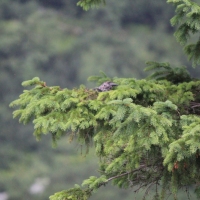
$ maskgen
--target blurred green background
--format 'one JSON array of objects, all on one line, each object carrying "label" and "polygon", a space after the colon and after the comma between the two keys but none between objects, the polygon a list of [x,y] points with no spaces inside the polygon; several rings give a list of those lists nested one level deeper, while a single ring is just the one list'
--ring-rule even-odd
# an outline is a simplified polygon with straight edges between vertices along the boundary
[{"label": "blurred green background", "polygon": [[[85,84],[89,88],[96,87],[95,83],[88,83],[87,78],[92,75],[98,75],[101,70],[111,77],[129,77],[142,78],[147,75],[143,72],[146,61],[170,62],[174,66],[186,65],[194,77],[200,70],[194,71],[184,55],[181,48],[173,36],[174,29],[170,25],[169,19],[174,15],[174,8],[163,0],[108,0],[106,5],[86,12],[76,5],[76,0],[0,0],[0,91],[1,95],[0,104],[0,200],[42,200],[46,199],[55,192],[73,187],[75,183],[79,184],[90,175],[98,175],[98,161],[95,156],[94,149],[91,144],[90,152],[86,157],[86,149],[75,141],[70,144],[67,135],[60,140],[56,149],[51,147],[51,139],[48,135],[43,137],[41,141],[37,142],[32,134],[33,130],[33,124],[24,126],[17,121],[12,119],[12,110],[8,106],[11,101],[16,99],[23,90],[21,82],[38,76],[49,85],[58,85],[69,88],[77,87],[81,84]],[[133,189],[123,190],[110,186],[99,190],[91,199],[113,199],[117,200],[124,199],[142,199],[141,194],[135,194]]]}]

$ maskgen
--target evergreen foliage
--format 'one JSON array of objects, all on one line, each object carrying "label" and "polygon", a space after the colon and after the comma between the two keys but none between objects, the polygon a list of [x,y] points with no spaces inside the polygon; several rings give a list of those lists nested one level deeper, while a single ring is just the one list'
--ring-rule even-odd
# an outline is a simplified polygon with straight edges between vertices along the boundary
[{"label": "evergreen foliage", "polygon": [[[85,193],[90,194],[101,186],[106,184],[112,180],[115,185],[123,188],[140,186],[141,188],[157,184],[163,179],[169,188],[172,182],[173,190],[177,191],[178,189],[187,185],[196,184],[199,179],[199,127],[199,104],[200,98],[199,94],[200,86],[200,81],[179,82],[175,84],[176,80],[137,80],[133,78],[128,79],[124,78],[115,78],[112,80],[119,85],[115,90],[99,93],[93,90],[88,89],[83,86],[74,90],[62,89],[58,86],[48,87],[45,82],[41,81],[37,77],[31,80],[23,82],[22,86],[36,86],[29,90],[24,90],[19,99],[12,102],[10,106],[14,107],[18,105],[18,109],[13,113],[14,117],[19,117],[19,121],[25,124],[33,120],[36,138],[40,139],[42,135],[51,133],[54,143],[63,135],[67,133],[71,140],[76,136],[88,146],[93,138],[95,145],[96,153],[100,159],[101,157],[100,166],[101,177],[91,177],[83,182],[83,186],[87,185],[89,191],[78,189],[71,189],[51,196],[50,200],[59,199],[64,195],[66,199],[87,199]],[[105,81],[105,76],[101,77],[90,77],[101,82]]]},{"label": "evergreen foliage", "polygon": [[178,25],[180,25],[179,26],[175,33],[175,36],[177,40],[180,44],[184,46],[184,50],[188,57],[192,62],[194,66],[200,64],[200,60],[199,56],[200,52],[200,39],[198,36],[197,41],[197,42],[190,44],[188,44],[189,39],[195,34],[199,33],[200,27],[200,7],[197,3],[190,0],[169,0],[167,2],[169,3],[173,3],[176,7],[176,15],[171,19],[171,23],[173,26]]},{"label": "evergreen foliage", "polygon": [[158,80],[167,80],[177,84],[178,83],[184,82],[188,82],[192,80],[191,76],[190,75],[185,66],[179,67],[171,67],[169,63],[161,63],[149,61],[149,62],[146,63],[148,67],[145,68],[145,71],[156,70],[156,71],[147,78],[151,79],[154,78]]},{"label": "evergreen foliage", "polygon": [[[106,81],[112,81],[118,84],[117,89],[99,93],[82,85],[78,88],[72,89],[62,88],[58,86],[49,86],[37,77],[22,83],[24,87],[33,87],[24,91],[17,100],[13,101],[10,105],[12,107],[17,107],[13,114],[14,118],[18,117],[20,123],[26,124],[32,120],[34,124],[34,134],[38,140],[44,134],[51,134],[54,145],[65,134],[69,135],[70,141],[77,137],[79,141],[84,142],[87,147],[94,141],[96,154],[100,159],[99,169],[100,175],[99,177],[92,176],[88,179],[84,180],[81,187],[77,185],[73,188],[50,195],[50,200],[55,200],[78,199],[85,200],[89,198],[97,189],[111,181],[120,188],[125,188],[134,187],[136,192],[145,187],[148,191],[154,185],[156,186],[155,195],[156,199],[164,199],[169,188],[175,199],[178,190],[189,186],[195,186],[195,191],[199,196],[200,152],[199,122],[200,108],[200,80],[192,79],[185,67],[171,68],[169,63],[147,62],[148,66],[145,70],[157,70],[147,79],[138,80],[134,78],[109,78],[102,72],[102,76],[90,77],[89,80],[94,80],[100,84]],[[191,33],[196,33],[199,29],[194,13],[198,14],[199,10],[199,6],[191,1],[183,0],[175,1],[167,1],[174,3],[177,7],[177,14],[172,20],[172,24],[182,23],[176,33],[179,42],[185,45]],[[196,47],[197,43],[190,50],[189,56],[192,60],[194,64],[199,64],[199,58]],[[86,9],[95,4],[99,4],[102,1],[89,1],[85,0],[78,3]],[[162,186],[162,190],[160,194],[156,188],[160,183]]]}]

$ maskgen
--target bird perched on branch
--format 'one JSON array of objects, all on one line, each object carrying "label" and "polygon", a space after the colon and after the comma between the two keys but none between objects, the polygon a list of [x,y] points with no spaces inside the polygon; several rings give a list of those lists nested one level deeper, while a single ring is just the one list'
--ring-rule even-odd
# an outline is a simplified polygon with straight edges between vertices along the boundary
[{"label": "bird perched on branch", "polygon": [[117,84],[109,81],[108,81],[106,82],[105,82],[98,87],[94,88],[94,90],[96,90],[100,92],[108,91],[112,89],[114,86],[119,86]]}]

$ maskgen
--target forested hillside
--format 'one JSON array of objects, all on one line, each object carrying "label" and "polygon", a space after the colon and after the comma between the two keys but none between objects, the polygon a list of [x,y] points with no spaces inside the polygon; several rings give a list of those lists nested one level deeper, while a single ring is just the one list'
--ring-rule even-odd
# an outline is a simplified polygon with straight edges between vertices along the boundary
[{"label": "forested hillside", "polygon": [[[78,183],[85,178],[93,171],[95,176],[97,161],[92,150],[85,158],[86,150],[81,146],[69,142],[69,138],[64,137],[56,149],[51,149],[51,140],[46,138],[37,143],[32,135],[33,129],[32,125],[24,127],[12,119],[12,111],[8,106],[11,101],[17,98],[22,90],[21,82],[38,76],[49,85],[59,85],[64,88],[72,88],[84,83],[89,88],[95,87],[94,83],[87,82],[87,78],[92,75],[99,75],[99,71],[104,71],[108,75],[114,77],[130,77],[140,78],[147,75],[143,72],[147,60],[173,63],[175,67],[185,65],[194,77],[198,76],[197,70],[195,72],[173,36],[174,28],[172,28],[169,21],[174,13],[174,8],[163,0],[123,0],[110,0],[106,2],[106,6],[101,6],[85,12],[81,7],[77,6],[75,0],[0,0],[0,7],[0,89],[1,93],[0,106],[0,124],[1,128],[0,137],[0,155],[1,159],[0,166],[0,200],[27,200],[40,200],[47,199],[53,192],[71,187],[73,183]],[[133,199],[133,190],[121,191],[105,189],[102,193],[98,193],[93,199]]]}]

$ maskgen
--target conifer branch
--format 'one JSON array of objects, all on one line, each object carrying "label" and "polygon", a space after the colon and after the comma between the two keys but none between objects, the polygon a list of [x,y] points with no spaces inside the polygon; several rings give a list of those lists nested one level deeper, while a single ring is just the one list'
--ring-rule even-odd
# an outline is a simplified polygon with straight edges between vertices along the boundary
[{"label": "conifer branch", "polygon": [[[83,185],[88,185],[88,189],[84,190],[75,188],[70,189],[63,193],[56,194],[51,197],[52,200],[56,200],[62,196],[63,198],[73,195],[75,199],[83,195],[85,199],[95,190],[111,181],[120,187],[133,187],[137,185],[141,187],[149,187],[160,180],[163,176],[167,187],[172,184],[176,190],[185,186],[186,184],[195,183],[199,180],[199,158],[198,154],[200,139],[199,133],[200,127],[200,108],[199,110],[200,98],[199,94],[200,88],[200,81],[196,80],[188,80],[186,76],[182,76],[182,81],[178,81],[174,75],[175,79],[165,80],[153,80],[119,79],[115,78],[113,81],[119,85],[113,90],[99,92],[87,89],[83,86],[72,90],[65,88],[61,90],[60,87],[54,86],[50,87],[37,78],[24,82],[23,86],[34,86],[29,90],[24,90],[23,94],[9,105],[18,108],[13,112],[14,117],[19,117],[20,122],[27,123],[33,119],[36,138],[40,139],[41,135],[51,133],[54,143],[63,135],[67,133],[70,139],[77,138],[85,143],[88,151],[90,143],[94,141],[96,154],[101,158],[101,170],[103,175],[99,178],[95,177],[91,177],[83,182]],[[151,63],[152,70],[156,66],[164,66],[157,63]],[[192,163],[195,168],[195,177],[194,170],[187,167]],[[171,70],[168,64],[164,69]],[[183,178],[187,175],[187,179]]]},{"label": "conifer branch", "polygon": [[169,3],[173,3],[176,7],[176,15],[171,19],[171,23],[173,26],[178,25],[180,25],[179,26],[174,35],[179,43],[184,46],[184,51],[188,57],[188,59],[192,61],[194,67],[195,66],[200,64],[200,60],[199,56],[200,52],[199,45],[200,47],[200,39],[196,39],[196,43],[192,44],[188,44],[188,42],[194,35],[199,33],[200,31],[200,20],[199,22],[200,14],[200,5],[193,1],[189,0],[178,0],[180,1],[174,0],[170,0],[166,1]]}]

